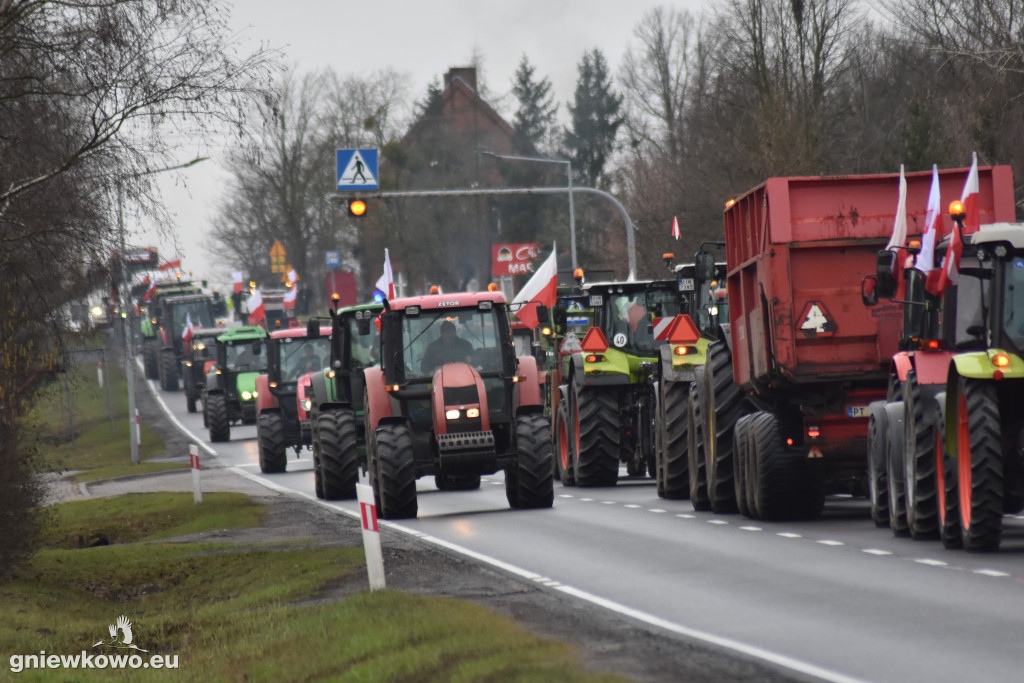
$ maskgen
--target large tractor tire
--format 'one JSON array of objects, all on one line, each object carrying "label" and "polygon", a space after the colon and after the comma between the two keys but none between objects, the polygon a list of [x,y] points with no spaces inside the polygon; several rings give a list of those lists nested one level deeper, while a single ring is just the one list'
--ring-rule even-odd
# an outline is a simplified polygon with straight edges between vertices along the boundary
[{"label": "large tractor tire", "polygon": [[915,540],[934,539],[939,537],[936,481],[936,434],[938,429],[935,420],[934,387],[922,387],[918,384],[915,371],[909,371],[903,386],[903,399],[905,412],[904,443],[905,502],[908,531]]},{"label": "large tractor tire", "polygon": [[957,412],[954,416],[959,514],[964,549],[970,551],[993,551],[999,548],[1002,530],[1004,476],[1001,441],[1001,426],[998,400],[994,384],[990,381],[957,377]]},{"label": "large tractor tire", "polygon": [[159,379],[160,375],[160,366],[159,357],[160,349],[155,340],[148,340],[143,342],[142,350],[144,374],[146,379],[153,380]]},{"label": "large tractor tire", "polygon": [[559,404],[555,414],[554,437],[554,445],[555,451],[554,456],[556,473],[563,486],[575,486],[575,458],[574,447],[575,443],[570,431],[567,402],[563,399]]},{"label": "large tractor tire", "polygon": [[743,410],[743,395],[739,387],[734,383],[731,354],[723,341],[716,341],[708,347],[704,376],[704,435],[705,457],[707,464],[708,495],[712,510],[719,513],[737,512],[733,468],[733,429]]},{"label": "large tractor tire", "polygon": [[443,491],[459,491],[476,490],[480,488],[481,482],[481,478],[479,474],[437,474],[435,477],[435,484],[438,490]]},{"label": "large tractor tire", "polygon": [[688,426],[688,462],[690,497],[691,503],[695,511],[707,511],[711,509],[708,494],[707,472],[704,451],[702,404],[703,368],[697,368],[697,380],[691,385],[688,400],[687,422]]},{"label": "large tractor tire", "polygon": [[690,388],[690,382],[671,382],[663,381],[661,402],[662,408],[662,419],[657,427],[660,431],[660,447],[657,453],[659,460],[657,467],[658,484],[657,492],[660,497],[667,499],[686,499],[690,496],[688,450],[689,432],[688,408]]},{"label": "large tractor tire", "polygon": [[808,459],[803,454],[787,448],[783,443],[778,417],[771,412],[762,411],[754,414],[748,425],[748,447],[752,452],[748,462],[752,467],[748,468],[747,476],[752,478],[753,503],[748,505],[762,520],[777,520],[808,519],[820,516],[824,505],[824,487]]},{"label": "large tractor tire", "polygon": [[869,406],[869,415],[867,449],[868,481],[872,520],[878,528],[889,527],[889,500],[886,465],[887,459],[887,439],[888,423],[886,407],[887,401],[874,401]]},{"label": "large tractor tire", "polygon": [[204,401],[204,421],[208,428],[211,442],[225,442],[230,441],[230,425],[225,395],[218,393],[207,395]]},{"label": "large tractor tire", "polygon": [[552,455],[550,436],[551,427],[547,417],[537,414],[516,416],[516,445],[517,455],[515,464],[505,470],[506,496],[511,508],[550,508],[553,504],[553,490]]},{"label": "large tractor tire", "polygon": [[197,412],[197,404],[198,396],[196,392],[188,390],[186,390],[186,407],[188,413],[193,414]]},{"label": "large tractor tire", "polygon": [[312,452],[314,479],[314,486],[315,494],[318,499],[325,499],[323,484],[322,459],[320,453],[320,443],[315,431],[314,432],[313,439],[311,448]]},{"label": "large tractor tire", "polygon": [[284,439],[284,427],[281,414],[274,412],[264,412],[258,417],[257,426],[257,438],[260,470],[263,474],[286,472],[287,461],[286,450]]},{"label": "large tractor tire", "polygon": [[945,549],[959,549],[963,547],[962,531],[960,525],[957,479],[957,462],[946,445],[946,420],[947,410],[945,393],[940,393],[936,398],[938,412],[936,436],[936,478],[938,521],[940,539]]},{"label": "large tractor tire", "polygon": [[749,462],[750,448],[750,439],[752,415],[743,415],[735,424],[733,437],[734,495],[739,513],[746,517],[754,517],[747,497],[747,467]]},{"label": "large tractor tire", "polygon": [[[409,427],[404,424],[383,424],[378,427],[375,434],[376,491],[379,498],[379,508],[382,518],[389,520],[415,518],[418,513],[414,451]],[[326,435],[322,434],[322,450],[326,444]]]},{"label": "large tractor tire", "polygon": [[319,411],[317,417],[317,430],[319,437],[322,487],[325,500],[344,500],[356,498],[356,486],[359,474],[358,448],[354,414],[351,410],[334,408]]},{"label": "large tractor tire", "polygon": [[179,391],[179,379],[178,360],[173,350],[168,349],[160,351],[160,367],[159,371],[161,386],[164,391]]},{"label": "large tractor tire", "polygon": [[886,474],[889,504],[889,526],[894,536],[901,537],[909,536],[906,513],[904,443],[905,404],[901,400],[888,403],[886,407],[887,419],[886,442]]},{"label": "large tractor tire", "polygon": [[615,486],[618,478],[620,425],[616,391],[587,387],[574,386],[575,464],[575,482],[581,487]]}]

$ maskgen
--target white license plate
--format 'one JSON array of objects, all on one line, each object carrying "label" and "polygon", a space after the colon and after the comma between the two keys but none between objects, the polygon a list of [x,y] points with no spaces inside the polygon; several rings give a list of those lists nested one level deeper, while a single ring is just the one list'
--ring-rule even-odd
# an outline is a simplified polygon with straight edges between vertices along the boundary
[{"label": "white license plate", "polygon": [[847,406],[847,416],[851,418],[868,418],[870,411],[868,406]]},{"label": "white license plate", "polygon": [[678,287],[679,291],[694,291],[695,287],[695,282],[693,278],[680,278],[678,281]]}]

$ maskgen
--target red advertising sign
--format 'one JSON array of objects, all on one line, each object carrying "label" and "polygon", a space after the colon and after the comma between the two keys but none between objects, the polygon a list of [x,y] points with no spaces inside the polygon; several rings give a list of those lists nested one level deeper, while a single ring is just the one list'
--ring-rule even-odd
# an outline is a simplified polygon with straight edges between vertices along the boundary
[{"label": "red advertising sign", "polygon": [[492,275],[496,277],[523,274],[532,274],[534,270],[533,261],[539,254],[539,245],[535,243],[523,243],[519,244],[492,244]]}]

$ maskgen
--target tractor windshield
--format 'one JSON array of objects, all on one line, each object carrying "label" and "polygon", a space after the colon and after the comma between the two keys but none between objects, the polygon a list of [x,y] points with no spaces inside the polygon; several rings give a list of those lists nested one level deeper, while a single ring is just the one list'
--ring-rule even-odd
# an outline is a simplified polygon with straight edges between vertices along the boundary
[{"label": "tractor windshield", "polygon": [[358,321],[351,318],[347,321],[348,329],[347,337],[350,341],[350,350],[352,367],[357,370],[378,365],[380,364],[380,335],[379,320],[371,320],[368,326],[368,334],[360,335]]},{"label": "tractor windshield", "polygon": [[227,368],[234,371],[245,372],[266,372],[267,365],[266,344],[263,340],[246,340],[242,341],[229,342],[226,351]]},{"label": "tractor windshield", "polygon": [[654,354],[656,350],[655,329],[664,319],[670,320],[681,312],[678,293],[672,290],[648,290],[639,292],[609,294],[606,301],[604,330],[611,345],[618,349],[645,354]]},{"label": "tractor windshield", "polygon": [[1003,309],[1003,327],[1006,334],[1018,351],[1024,350],[1024,258],[1018,257],[1006,261],[1005,286]]},{"label": "tractor windshield", "polygon": [[445,363],[462,362],[471,364],[483,374],[503,372],[500,333],[503,328],[508,335],[507,326],[502,328],[495,317],[506,313],[497,309],[480,310],[474,309],[453,311],[449,309],[423,311],[418,315],[404,317],[402,330],[405,373],[407,379],[431,377],[436,369]]},{"label": "tractor windshield", "polygon": [[209,328],[215,326],[209,300],[196,301],[172,304],[171,311],[173,320],[174,330],[179,333],[185,328],[186,322],[189,318],[194,328]]},{"label": "tractor windshield", "polygon": [[330,337],[325,336],[312,339],[287,337],[280,340],[281,368],[281,382],[297,382],[302,375],[320,370],[327,366],[330,352]]}]

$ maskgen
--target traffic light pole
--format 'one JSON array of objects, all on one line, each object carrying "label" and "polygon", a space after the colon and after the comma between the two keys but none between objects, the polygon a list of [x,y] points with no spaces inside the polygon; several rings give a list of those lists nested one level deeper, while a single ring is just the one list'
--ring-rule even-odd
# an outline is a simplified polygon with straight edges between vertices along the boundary
[{"label": "traffic light pole", "polygon": [[[361,192],[357,193],[360,199],[372,197],[385,199],[396,198],[456,197],[479,196],[495,196],[500,195],[588,193],[600,196],[611,202],[623,219],[626,229],[627,247],[629,267],[628,281],[635,280],[636,268],[636,257],[634,235],[635,227],[623,205],[611,194],[595,188],[574,186],[568,187],[506,188],[455,190],[395,191]],[[329,195],[331,201],[348,201],[353,193]]]}]

